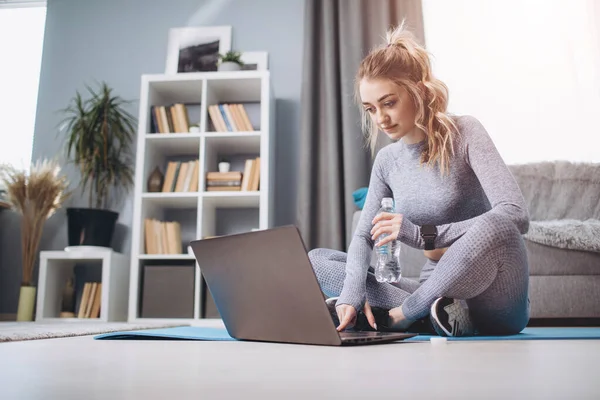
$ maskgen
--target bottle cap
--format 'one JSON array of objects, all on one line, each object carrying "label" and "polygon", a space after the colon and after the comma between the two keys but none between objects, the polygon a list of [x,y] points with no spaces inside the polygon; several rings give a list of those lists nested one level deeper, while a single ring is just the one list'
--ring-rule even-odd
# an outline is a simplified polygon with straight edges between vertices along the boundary
[{"label": "bottle cap", "polygon": [[442,345],[447,344],[447,338],[445,337],[439,337],[433,336],[435,337],[431,337],[430,340],[431,344],[436,345]]}]

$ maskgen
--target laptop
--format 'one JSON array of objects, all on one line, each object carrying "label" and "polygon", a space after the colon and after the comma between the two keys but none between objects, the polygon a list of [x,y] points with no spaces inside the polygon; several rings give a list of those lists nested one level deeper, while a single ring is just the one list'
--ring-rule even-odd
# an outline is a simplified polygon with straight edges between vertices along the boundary
[{"label": "laptop", "polygon": [[239,340],[334,346],[385,343],[413,337],[416,333],[376,332],[338,332],[326,304],[299,231],[295,225],[280,227],[201,240],[190,241],[190,244],[218,311],[230,336]]}]

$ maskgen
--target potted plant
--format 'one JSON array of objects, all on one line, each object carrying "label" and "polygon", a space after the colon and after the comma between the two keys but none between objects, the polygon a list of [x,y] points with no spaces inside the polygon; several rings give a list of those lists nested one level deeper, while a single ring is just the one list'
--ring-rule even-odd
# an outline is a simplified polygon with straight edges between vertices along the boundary
[{"label": "potted plant", "polygon": [[81,176],[81,189],[83,194],[87,189],[88,201],[88,208],[67,207],[68,227],[68,246],[91,246],[110,247],[114,230],[119,213],[110,209],[116,198],[115,194],[126,192],[133,186],[133,158],[131,147],[135,132],[135,118],[122,107],[129,102],[112,93],[112,89],[104,81],[97,92],[86,85],[90,97],[85,101],[78,91],[67,108],[60,110],[68,115],[60,124],[66,128],[66,153],[68,160],[74,164]]},{"label": "potted plant", "polygon": [[17,169],[9,165],[0,165],[0,179],[6,188],[7,194],[5,200],[11,209],[20,214],[22,266],[22,276],[17,315],[17,321],[33,321],[33,310],[35,302],[36,288],[33,281],[33,273],[43,229],[46,220],[52,216],[61,206],[69,194],[66,191],[68,184],[66,177],[60,174],[60,167],[56,161],[42,160],[33,164],[29,171]]},{"label": "potted plant", "polygon": [[218,67],[218,71],[234,71],[241,70],[241,67],[245,64],[241,60],[241,53],[237,51],[229,51],[223,55],[224,54],[219,54],[220,61]]}]

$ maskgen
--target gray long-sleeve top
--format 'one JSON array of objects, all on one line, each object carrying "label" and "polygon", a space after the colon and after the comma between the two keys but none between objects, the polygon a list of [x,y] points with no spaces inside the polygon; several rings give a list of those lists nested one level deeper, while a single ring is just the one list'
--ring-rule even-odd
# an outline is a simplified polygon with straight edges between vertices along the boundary
[{"label": "gray long-sleeve top", "polygon": [[426,224],[436,225],[439,232],[434,244],[436,248],[448,247],[463,235],[483,213],[498,213],[510,217],[521,233],[526,233],[529,226],[529,214],[521,191],[486,130],[478,120],[470,116],[454,117],[459,132],[454,141],[455,156],[451,156],[449,174],[442,176],[437,163],[433,168],[419,165],[420,155],[427,141],[407,145],[401,140],[380,150],[375,159],[371,174],[367,196],[359,222],[348,250],[346,273],[343,289],[336,305],[348,304],[361,311],[366,299],[366,278],[374,242],[371,238],[372,221],[380,207],[381,198],[393,196],[397,213],[403,214],[403,219],[397,239],[411,247],[423,249],[424,243],[420,235],[420,226]]}]

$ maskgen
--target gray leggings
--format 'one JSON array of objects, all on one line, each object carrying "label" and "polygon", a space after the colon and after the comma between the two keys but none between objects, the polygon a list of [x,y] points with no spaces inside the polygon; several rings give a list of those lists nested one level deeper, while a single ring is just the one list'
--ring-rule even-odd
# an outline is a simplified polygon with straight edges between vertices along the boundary
[{"label": "gray leggings", "polygon": [[[434,301],[440,297],[447,297],[466,301],[472,321],[480,334],[516,334],[526,326],[529,319],[529,301],[528,297],[529,271],[527,256],[522,236],[512,221],[502,215],[489,213],[480,217],[463,236],[454,242],[436,265],[426,264],[421,275],[423,278],[426,268],[429,276],[419,282],[404,278],[396,284],[382,283],[377,282],[373,273],[367,273],[366,298],[370,305],[387,309],[402,306],[403,313],[407,318],[416,320],[427,316]],[[340,251],[319,248],[310,251],[309,256],[321,288],[326,296],[337,296],[341,293],[345,276],[346,254]]]}]

